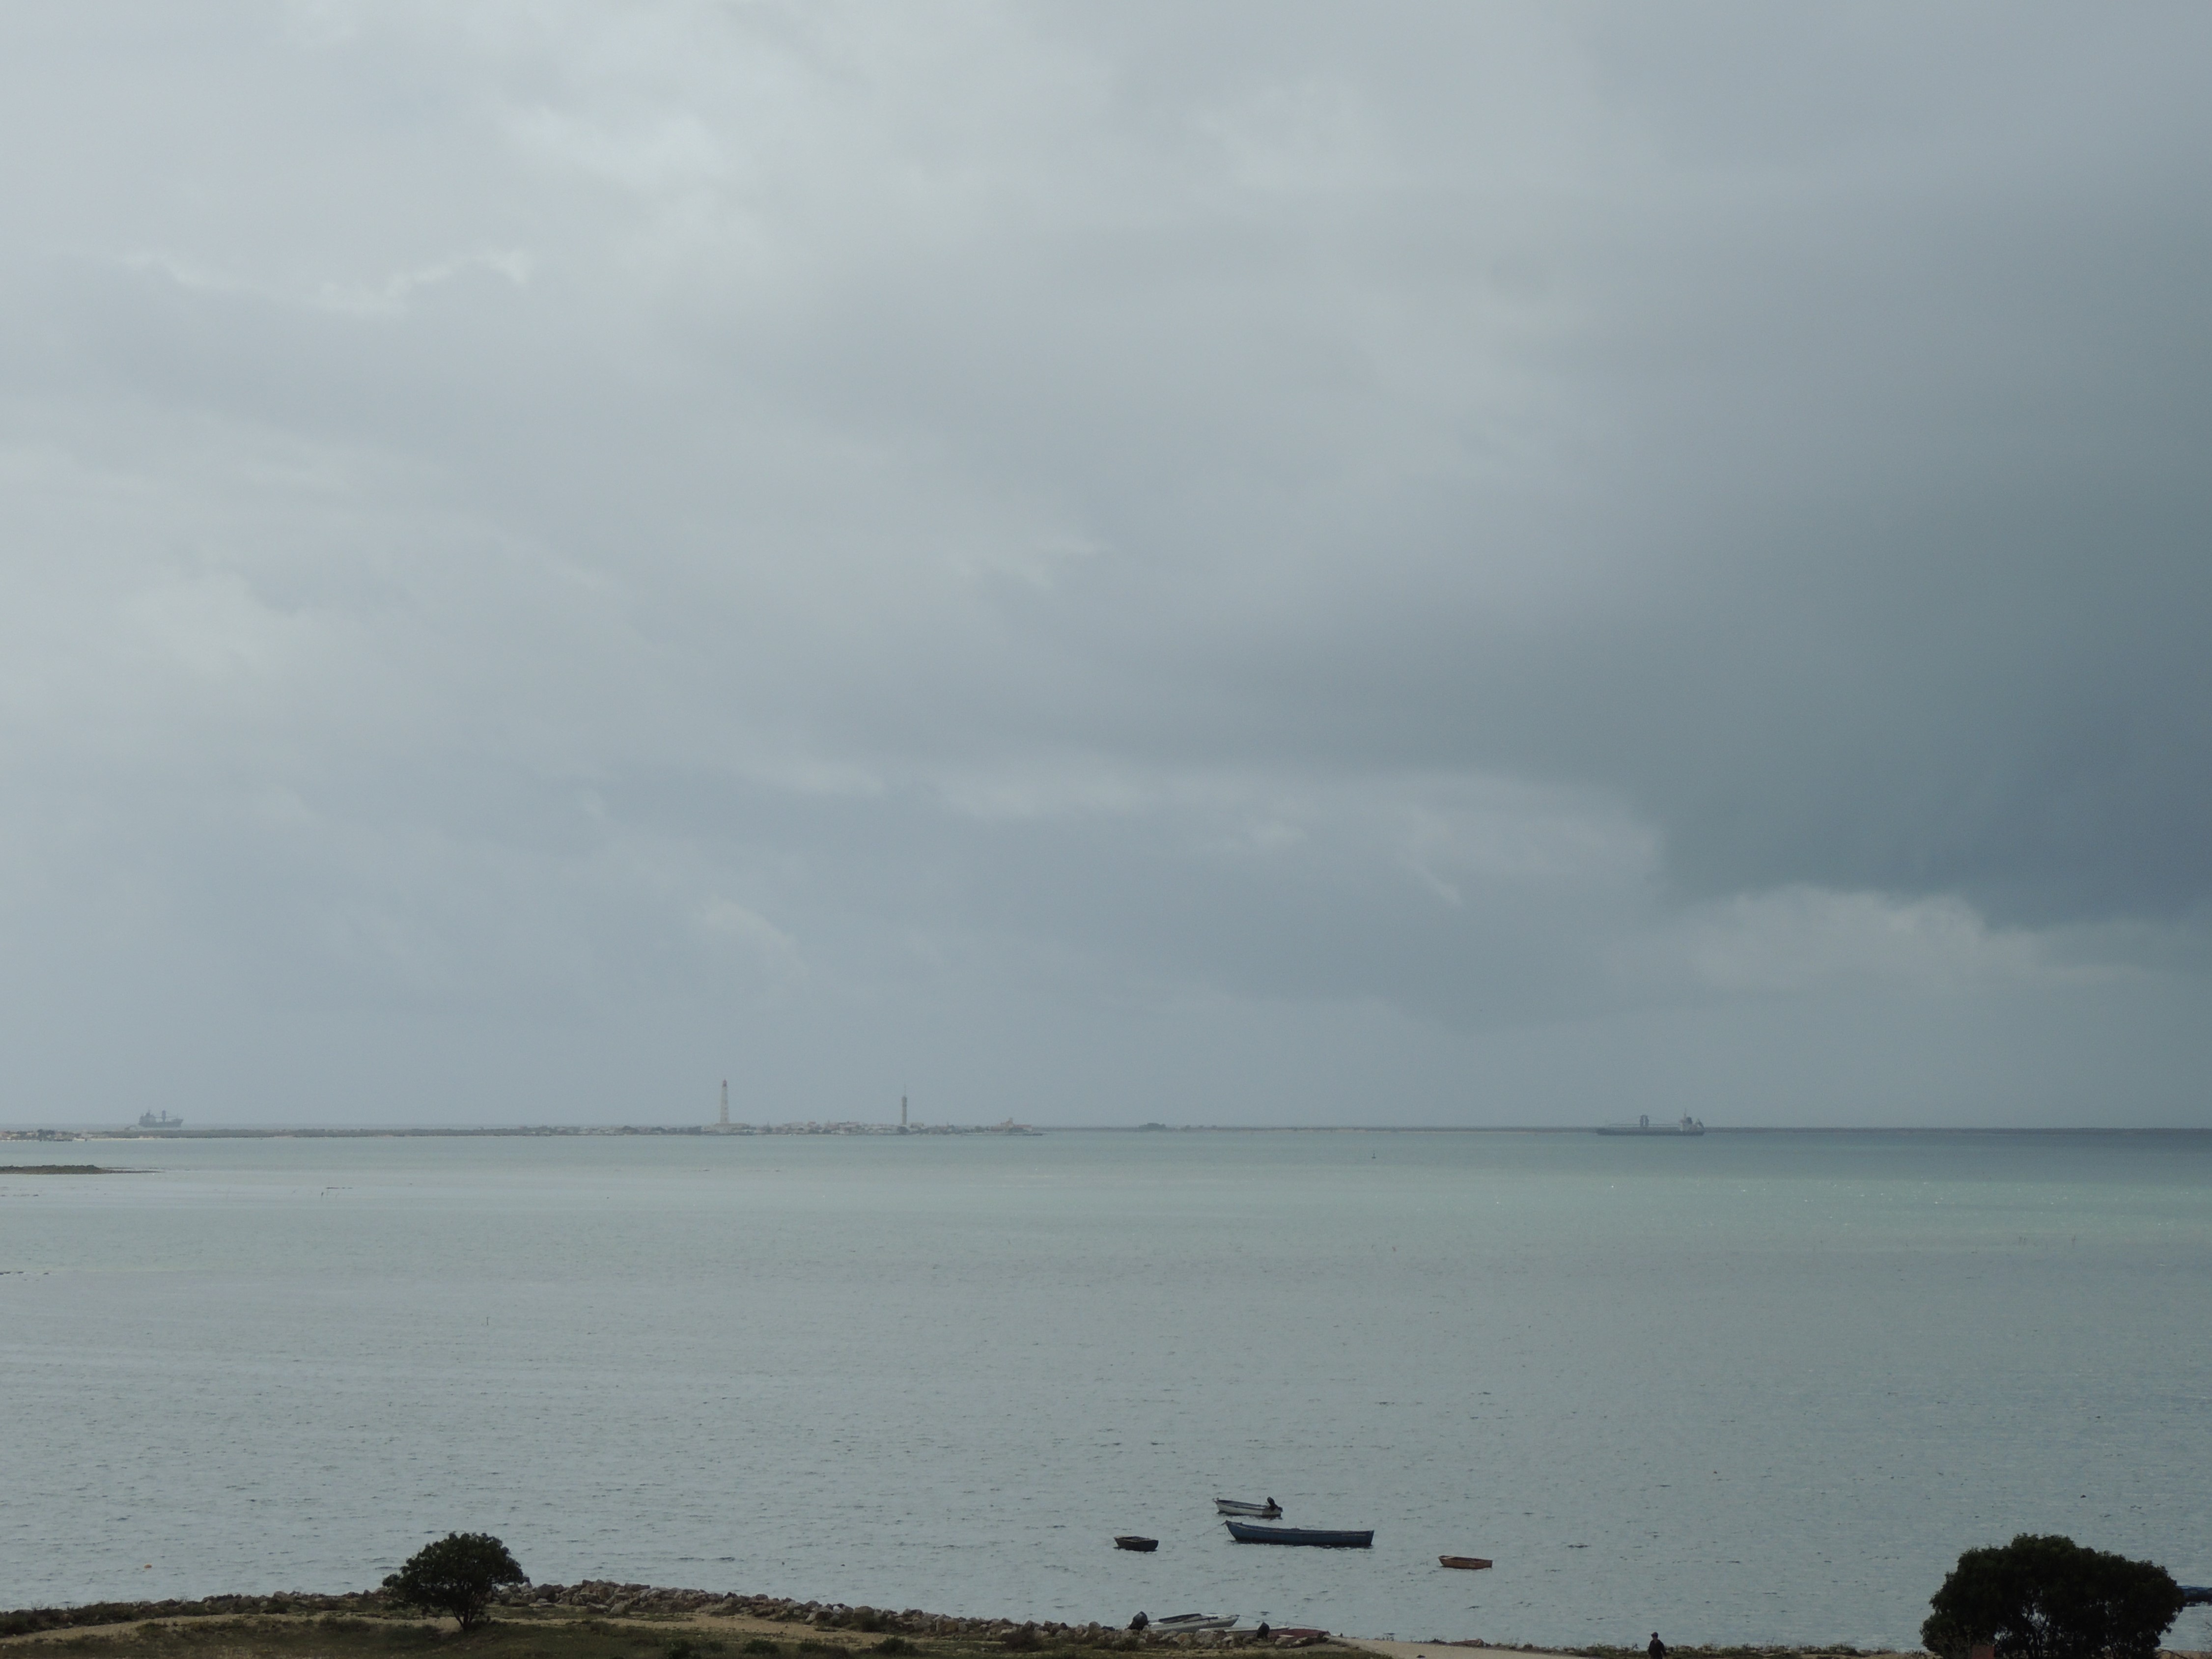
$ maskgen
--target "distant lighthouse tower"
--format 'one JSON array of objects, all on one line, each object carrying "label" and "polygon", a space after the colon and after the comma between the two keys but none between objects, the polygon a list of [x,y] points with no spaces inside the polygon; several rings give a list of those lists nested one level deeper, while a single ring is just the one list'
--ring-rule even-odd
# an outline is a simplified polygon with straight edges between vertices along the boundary
[{"label": "distant lighthouse tower", "polygon": [[727,1080],[724,1079],[721,1085],[719,1123],[719,1127],[725,1128],[730,1126],[729,1104],[729,1091]]}]

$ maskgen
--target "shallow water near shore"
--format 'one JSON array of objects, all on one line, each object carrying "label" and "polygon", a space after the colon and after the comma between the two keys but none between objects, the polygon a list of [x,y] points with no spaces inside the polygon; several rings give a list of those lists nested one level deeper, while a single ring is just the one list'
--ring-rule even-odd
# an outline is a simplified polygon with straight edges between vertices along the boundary
[{"label": "shallow water near shore", "polygon": [[[2040,1530],[2163,1562],[2186,1582],[2212,1579],[2212,1495],[2201,1465],[2212,1377],[2212,1136],[1721,1135],[1672,1143],[1560,1134],[1060,1133],[1037,1139],[620,1139],[170,1141],[99,1147],[99,1162],[155,1167],[116,1179],[0,1176],[0,1389],[6,1401],[0,1593],[11,1604],[372,1585],[426,1538],[454,1528],[496,1532],[538,1579],[602,1577],[972,1613],[1113,1621],[1200,1609],[1376,1636],[1577,1642],[1777,1640],[1911,1646],[1929,1594],[1960,1548]],[[1237,1547],[1212,1514],[1213,1495],[1278,1498],[1291,1524],[1376,1528],[1371,1553]],[[2191,1609],[2170,1644],[2212,1647],[2212,1624]],[[1442,1571],[1440,1553],[1494,1558],[1490,1572]],[[1120,1532],[1158,1536],[1156,1555],[1114,1551]]]}]

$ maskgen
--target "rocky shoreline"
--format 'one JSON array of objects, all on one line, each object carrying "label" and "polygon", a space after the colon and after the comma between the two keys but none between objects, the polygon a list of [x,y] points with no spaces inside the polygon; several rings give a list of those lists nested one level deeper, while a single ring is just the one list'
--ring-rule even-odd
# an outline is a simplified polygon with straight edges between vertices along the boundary
[{"label": "rocky shoreline", "polygon": [[[743,1617],[860,1633],[994,1639],[1012,1649],[1064,1645],[1091,1648],[1245,1644],[1252,1641],[1254,1632],[1218,1632],[1168,1635],[1099,1625],[975,1618],[758,1595],[744,1595],[586,1580],[573,1586],[544,1585],[521,1587],[501,1593],[498,1604],[510,1607],[585,1610],[617,1618]],[[1277,1645],[1308,1645],[1327,1639],[1326,1632],[1285,1632],[1270,1638]]]},{"label": "rocky shoreline", "polygon": [[[1255,1632],[1210,1632],[1170,1634],[1098,1625],[975,1618],[790,1599],[589,1580],[569,1585],[552,1583],[511,1587],[495,1596],[495,1605],[512,1612],[568,1613],[640,1620],[746,1619],[803,1626],[815,1631],[988,1640],[1015,1652],[1061,1647],[1135,1650],[1146,1648],[1253,1645]],[[256,1615],[384,1615],[398,1611],[381,1590],[329,1595],[282,1593],[265,1595],[221,1595],[198,1600],[100,1603],[0,1613],[0,1638],[52,1630],[162,1620]],[[1298,1628],[1269,1635],[1270,1645],[1286,1647],[1315,1645],[1329,1639],[1322,1631]]]},{"label": "rocky shoreline", "polygon": [[[815,1651],[840,1648],[858,1658],[893,1636],[971,1642],[1015,1653],[1249,1647],[1260,1644],[1256,1632],[1141,1632],[1112,1626],[971,1617],[600,1580],[515,1586],[499,1592],[495,1601],[511,1620],[619,1619],[681,1626],[721,1620],[732,1620],[732,1638],[746,1627],[797,1626],[793,1634],[815,1638]],[[154,1621],[251,1617],[420,1619],[379,1589],[335,1594],[222,1595],[201,1599],[103,1602],[0,1612],[0,1638]],[[1271,1631],[1269,1646],[1356,1645],[1378,1654],[1450,1647],[1595,1659],[1643,1659],[1641,1650],[1462,1640],[1399,1643],[1336,1637],[1316,1628]],[[1672,1648],[1678,1659],[1874,1659],[1846,1645],[1759,1644]],[[2212,1659],[2212,1656],[2160,1650],[2160,1659]]]}]

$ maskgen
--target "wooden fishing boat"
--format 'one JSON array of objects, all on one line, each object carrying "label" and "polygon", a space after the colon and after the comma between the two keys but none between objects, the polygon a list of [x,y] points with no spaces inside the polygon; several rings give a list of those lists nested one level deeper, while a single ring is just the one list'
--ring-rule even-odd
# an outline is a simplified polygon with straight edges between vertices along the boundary
[{"label": "wooden fishing boat", "polygon": [[1214,1500],[1218,1515],[1244,1516],[1270,1519],[1278,1517],[1284,1512],[1271,1497],[1261,1503],[1218,1498]]},{"label": "wooden fishing boat", "polygon": [[1157,1550],[1159,1541],[1156,1539],[1131,1534],[1122,1534],[1114,1537],[1115,1547],[1119,1549],[1140,1553],[1152,1553]]},{"label": "wooden fishing boat", "polygon": [[1257,1526],[1234,1519],[1224,1522],[1237,1542],[1330,1547],[1371,1548],[1373,1535],[1372,1530],[1358,1531]]},{"label": "wooden fishing boat", "polygon": [[1489,1559],[1453,1555],[1443,1555],[1438,1558],[1443,1567],[1467,1570],[1482,1570],[1491,1568],[1493,1564]]}]

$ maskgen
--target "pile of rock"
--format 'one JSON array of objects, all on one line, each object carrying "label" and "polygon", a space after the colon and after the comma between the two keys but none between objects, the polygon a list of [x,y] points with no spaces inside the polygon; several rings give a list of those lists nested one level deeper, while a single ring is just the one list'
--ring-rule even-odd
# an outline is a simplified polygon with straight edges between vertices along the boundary
[{"label": "pile of rock", "polygon": [[[1255,1644],[1255,1632],[1217,1631],[1168,1634],[1086,1624],[973,1618],[729,1593],[592,1580],[571,1585],[545,1584],[506,1587],[495,1595],[497,1604],[512,1608],[563,1609],[634,1619],[749,1617],[829,1630],[994,1641],[1012,1653],[1063,1648],[1119,1649],[1243,1647]],[[0,1636],[26,1635],[44,1630],[164,1619],[259,1614],[372,1613],[387,1610],[391,1603],[380,1590],[337,1595],[221,1595],[198,1600],[99,1604],[0,1613]],[[1300,1630],[1273,1634],[1268,1644],[1278,1648],[1312,1645],[1328,1638],[1319,1631]]]},{"label": "pile of rock", "polygon": [[196,1600],[94,1603],[66,1607],[25,1608],[0,1613],[0,1637],[30,1634],[40,1631],[167,1619],[232,1616],[258,1613],[363,1613],[376,1610],[384,1602],[380,1592],[369,1591],[332,1595],[292,1592],[265,1595],[220,1595]]},{"label": "pile of rock", "polygon": [[[555,1584],[516,1587],[502,1592],[499,1599],[505,1606],[583,1610],[627,1618],[747,1617],[864,1632],[994,1640],[1014,1652],[1066,1647],[1121,1649],[1247,1646],[1255,1640],[1252,1632],[1142,1632],[1100,1625],[957,1617],[911,1609],[899,1610],[594,1580],[566,1586]],[[1322,1632],[1302,1631],[1271,1637],[1270,1646],[1310,1646],[1328,1639]]]}]

